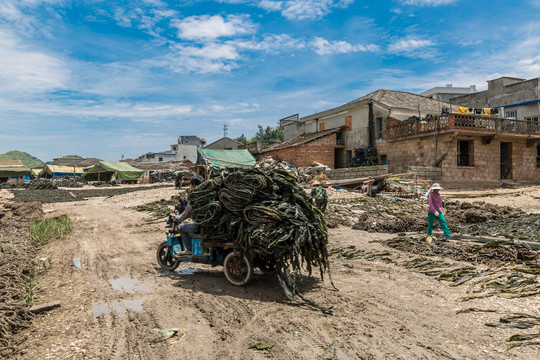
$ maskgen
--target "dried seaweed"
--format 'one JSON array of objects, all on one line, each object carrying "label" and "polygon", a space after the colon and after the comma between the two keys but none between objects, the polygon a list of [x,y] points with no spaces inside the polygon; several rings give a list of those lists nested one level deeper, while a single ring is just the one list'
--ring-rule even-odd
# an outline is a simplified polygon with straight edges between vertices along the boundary
[{"label": "dried seaweed", "polygon": [[241,253],[253,258],[259,255],[272,255],[275,260],[278,279],[287,297],[298,304],[312,306],[326,312],[332,311],[300,295],[296,281],[296,276],[302,269],[311,274],[314,268],[318,268],[322,279],[325,272],[329,271],[327,248],[328,238],[326,225],[322,214],[314,205],[303,189],[297,185],[294,177],[285,171],[277,170],[265,172],[257,170],[241,170],[222,177],[208,180],[189,192],[189,200],[193,207],[192,218],[199,226],[204,237],[216,241],[232,241]]}]

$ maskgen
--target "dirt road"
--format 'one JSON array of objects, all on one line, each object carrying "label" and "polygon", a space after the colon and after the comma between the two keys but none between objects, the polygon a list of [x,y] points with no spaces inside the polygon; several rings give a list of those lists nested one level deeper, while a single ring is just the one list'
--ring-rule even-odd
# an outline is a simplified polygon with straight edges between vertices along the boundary
[{"label": "dirt road", "polygon": [[[458,309],[474,308],[540,313],[540,300],[536,297],[521,299],[492,298],[461,302],[465,289],[451,287],[434,279],[382,261],[348,260],[330,257],[333,281],[340,291],[335,291],[328,281],[320,282],[317,277],[306,277],[301,288],[306,296],[322,304],[334,306],[334,315],[326,315],[318,311],[291,306],[274,277],[257,273],[252,283],[246,288],[229,285],[221,269],[190,264],[171,274],[156,267],[155,249],[164,236],[162,223],[146,223],[147,215],[133,211],[129,207],[169,197],[175,190],[155,189],[107,198],[93,198],[86,201],[43,205],[45,210],[55,210],[51,215],[66,214],[73,219],[75,231],[69,239],[50,242],[42,252],[51,259],[51,266],[39,285],[40,296],[38,302],[61,301],[61,308],[36,317],[31,328],[20,334],[27,338],[24,351],[17,358],[24,359],[342,359],[539,359],[540,347],[530,346],[506,350],[507,338],[524,330],[488,328],[483,324],[499,320],[495,313],[455,314]],[[330,230],[330,248],[353,245],[362,250],[399,252],[372,241],[389,238],[393,235],[373,234],[342,227]],[[159,329],[180,328],[182,336],[169,341],[161,341]],[[271,350],[247,349],[257,342],[275,345]]]}]

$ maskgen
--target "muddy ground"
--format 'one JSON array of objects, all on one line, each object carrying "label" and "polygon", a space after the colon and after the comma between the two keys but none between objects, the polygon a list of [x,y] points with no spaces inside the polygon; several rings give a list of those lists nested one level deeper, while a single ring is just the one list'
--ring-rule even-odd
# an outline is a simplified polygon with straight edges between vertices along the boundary
[{"label": "muddy ground", "polygon": [[[164,239],[164,226],[146,213],[134,211],[132,207],[165,198],[177,193],[173,188],[157,188],[109,197],[93,197],[83,201],[43,204],[47,216],[69,215],[74,222],[74,232],[69,239],[51,241],[39,254],[50,259],[51,266],[40,281],[38,303],[61,301],[60,308],[35,317],[31,327],[18,334],[24,343],[15,359],[347,359],[539,359],[540,345],[528,345],[507,350],[507,340],[511,335],[539,333],[540,324],[527,329],[488,327],[485,323],[498,323],[501,316],[517,311],[540,317],[540,296],[510,299],[498,296],[464,302],[462,298],[468,295],[466,286],[453,286],[397,264],[417,256],[384,246],[380,241],[392,238],[392,234],[370,233],[342,226],[330,230],[330,249],[341,249],[351,247],[375,255],[349,259],[335,255],[330,258],[333,281],[339,292],[327,281],[321,282],[317,276],[305,277],[301,288],[306,296],[321,304],[334,306],[334,315],[290,305],[275,277],[257,273],[249,287],[234,287],[228,283],[219,267],[191,264],[182,265],[174,274],[157,268],[155,257],[156,246]],[[162,342],[159,329],[180,328],[179,337]],[[260,342],[275,346],[268,350],[249,349],[250,345]],[[498,311],[456,313],[471,308]],[[519,203],[519,197],[511,197],[514,206]]]}]

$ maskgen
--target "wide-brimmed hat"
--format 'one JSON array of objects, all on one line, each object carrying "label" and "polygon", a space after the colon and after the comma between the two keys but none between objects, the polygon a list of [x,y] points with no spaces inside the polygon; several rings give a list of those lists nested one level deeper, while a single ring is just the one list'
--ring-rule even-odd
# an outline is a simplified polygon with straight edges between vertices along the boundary
[{"label": "wide-brimmed hat", "polygon": [[442,188],[438,183],[434,183],[430,189],[431,190],[441,190]]}]

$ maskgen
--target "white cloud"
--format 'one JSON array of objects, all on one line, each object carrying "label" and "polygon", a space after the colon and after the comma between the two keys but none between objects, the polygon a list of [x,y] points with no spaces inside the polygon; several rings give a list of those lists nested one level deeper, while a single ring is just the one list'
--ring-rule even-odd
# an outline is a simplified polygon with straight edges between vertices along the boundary
[{"label": "white cloud", "polygon": [[419,57],[423,57],[421,53],[414,53],[419,50],[429,48],[436,44],[430,40],[417,39],[413,38],[403,38],[405,39],[400,39],[392,43],[388,47],[388,52],[394,54],[410,56]]},{"label": "white cloud", "polygon": [[247,15],[230,15],[225,18],[219,15],[209,16],[211,15],[202,15],[200,16],[192,16],[173,22],[172,25],[178,29],[178,34],[179,38],[187,40],[212,40],[224,37],[232,37],[242,35],[251,34],[255,32],[256,28]]},{"label": "white cloud", "polygon": [[450,5],[458,2],[460,0],[400,0],[403,5],[417,6],[421,7],[428,6],[433,6],[431,7]]},{"label": "white cloud", "polygon": [[32,93],[58,88],[66,86],[70,76],[67,64],[63,61],[51,54],[29,47],[26,42],[18,37],[10,31],[6,29],[0,28],[0,74],[2,81],[2,85],[0,88],[0,93],[11,94],[15,92]]},{"label": "white cloud", "polygon": [[330,13],[335,8],[346,8],[355,1],[353,0],[286,0],[282,1],[266,0],[255,3],[260,7],[268,11],[281,11],[281,14],[286,18],[290,20],[318,19],[323,17]]},{"label": "white cloud", "polygon": [[227,42],[233,45],[239,49],[254,50],[258,50],[267,52],[271,53],[286,50],[293,50],[302,49],[306,46],[304,41],[302,40],[295,39],[290,36],[286,34],[265,34],[262,40],[258,41],[253,40],[245,41],[238,40]]},{"label": "white cloud", "polygon": [[347,53],[358,52],[374,52],[378,50],[378,46],[373,44],[363,45],[359,44],[357,45],[353,45],[345,41],[336,41],[330,42],[325,39],[320,37],[316,37],[310,44],[316,53],[320,55]]}]

